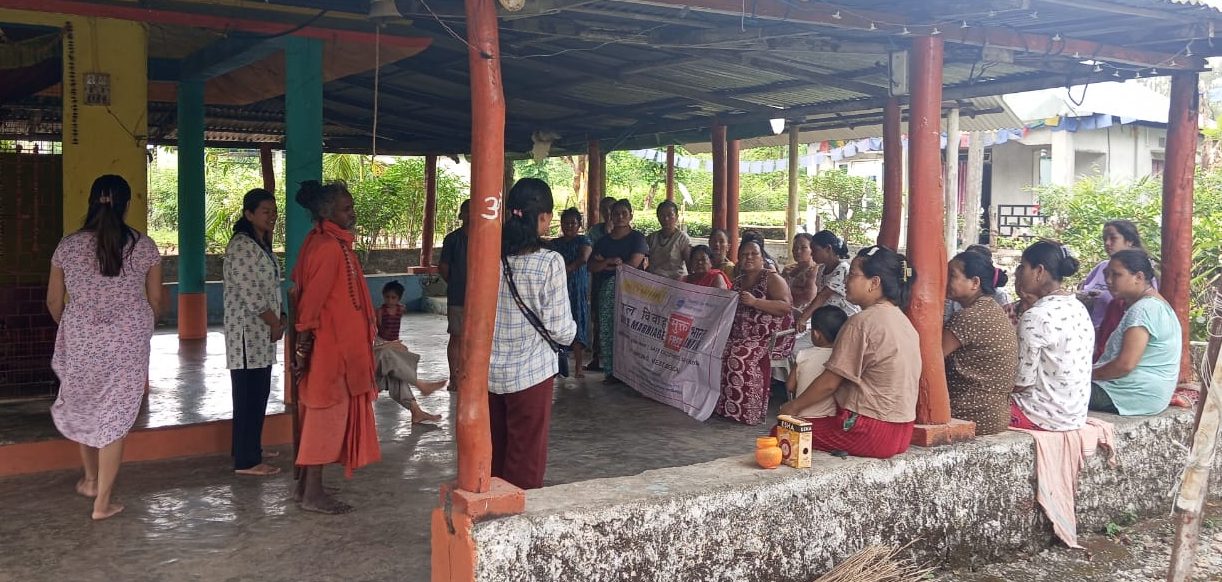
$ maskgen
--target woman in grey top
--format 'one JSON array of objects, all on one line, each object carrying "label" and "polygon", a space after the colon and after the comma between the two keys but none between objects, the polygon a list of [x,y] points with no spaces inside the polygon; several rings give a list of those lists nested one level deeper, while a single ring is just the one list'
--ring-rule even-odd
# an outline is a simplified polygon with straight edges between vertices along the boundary
[{"label": "woman in grey top", "polygon": [[281,274],[279,263],[272,251],[272,235],[277,219],[275,196],[263,189],[257,188],[249,191],[244,198],[242,215],[233,227],[234,233],[226,249],[224,260],[224,311],[227,366],[231,373],[233,406],[232,447],[235,473],[240,475],[271,476],[279,473],[281,469],[264,463],[261,446],[263,423],[270,391],[272,366],[277,362],[276,347],[284,332],[280,290]]}]

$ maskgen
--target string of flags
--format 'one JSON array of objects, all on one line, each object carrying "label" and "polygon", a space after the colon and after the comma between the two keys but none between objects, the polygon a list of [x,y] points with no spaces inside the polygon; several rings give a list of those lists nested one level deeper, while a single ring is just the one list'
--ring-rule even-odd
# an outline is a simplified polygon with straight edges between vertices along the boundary
[{"label": "string of flags", "polygon": [[[812,145],[815,151],[799,157],[800,168],[812,174],[819,166],[829,162],[834,163],[866,153],[882,151],[884,141],[880,138],[866,138],[855,140],[826,140]],[[761,174],[788,170],[788,158],[781,159],[740,161],[739,174]],[[1021,129],[1005,129],[985,133],[984,146],[1001,145],[1007,141],[1021,139],[1027,132],[1027,128]],[[707,171],[712,172],[712,160],[695,156],[675,155],[675,168]],[[632,155],[660,164],[666,164],[666,149],[648,148],[629,151]],[[960,139],[960,148],[967,148],[970,136],[965,132]],[[941,147],[945,149],[947,138],[944,133],[941,137]],[[903,147],[907,149],[907,136],[903,136]]]}]

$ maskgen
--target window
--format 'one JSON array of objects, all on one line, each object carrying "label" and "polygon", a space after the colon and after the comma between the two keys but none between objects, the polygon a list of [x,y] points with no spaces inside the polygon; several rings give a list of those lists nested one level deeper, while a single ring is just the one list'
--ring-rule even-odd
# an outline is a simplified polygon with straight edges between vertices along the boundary
[{"label": "window", "polygon": [[1037,185],[1042,186],[1052,184],[1052,160],[1049,150],[1042,149],[1037,152],[1037,162],[1038,180]]}]

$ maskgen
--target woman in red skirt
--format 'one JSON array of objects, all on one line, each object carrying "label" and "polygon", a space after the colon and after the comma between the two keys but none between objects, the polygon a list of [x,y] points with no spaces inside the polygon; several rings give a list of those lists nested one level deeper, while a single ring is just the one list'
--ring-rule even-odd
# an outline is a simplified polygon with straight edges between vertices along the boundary
[{"label": "woman in red skirt", "polygon": [[915,273],[905,257],[886,247],[872,246],[861,250],[852,262],[846,284],[846,300],[863,308],[861,312],[849,318],[837,337],[825,369],[800,396],[781,407],[780,414],[791,414],[830,398],[834,398],[839,412],[835,416],[809,419],[813,424],[812,445],[815,449],[865,457],[888,458],[907,450],[913,430],[921,365],[917,333],[901,309],[906,306]]}]

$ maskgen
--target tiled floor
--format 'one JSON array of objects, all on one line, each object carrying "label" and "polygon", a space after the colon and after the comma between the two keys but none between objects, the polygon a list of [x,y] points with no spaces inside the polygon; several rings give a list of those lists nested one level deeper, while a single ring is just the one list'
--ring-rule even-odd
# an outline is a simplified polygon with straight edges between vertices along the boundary
[{"label": "tiled floor", "polygon": [[[94,524],[87,518],[91,503],[71,492],[78,473],[72,471],[0,479],[0,580],[388,580],[425,581],[429,574],[429,514],[437,501],[438,484],[455,476],[452,394],[442,391],[421,399],[422,407],[445,416],[437,426],[412,426],[408,412],[386,397],[375,404],[384,461],[361,470],[348,482],[332,469],[328,481],[341,489],[338,497],[358,507],[353,514],[332,517],[303,513],[290,501],[291,477],[287,474],[267,479],[232,477],[227,456],[127,464],[120,474],[116,496],[128,509],[112,520]],[[625,386],[603,386],[597,373],[581,381],[566,378],[556,384],[547,484],[635,474],[645,470],[691,464],[751,451],[761,429],[713,418],[701,424],[676,410],[644,398]],[[161,372],[160,379],[206,387],[190,400],[147,414],[146,418],[202,419],[228,416],[228,378],[224,375],[223,342],[214,336],[201,363],[198,347],[185,370]],[[404,324],[404,340],[422,356],[422,378],[446,376],[444,317],[413,314]],[[188,354],[178,353],[174,336],[157,336],[167,345],[154,350],[168,361],[169,355],[188,359]],[[275,463],[287,469],[289,462],[283,457]]]}]

